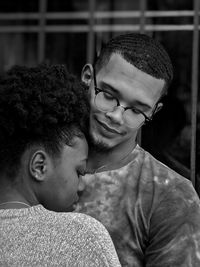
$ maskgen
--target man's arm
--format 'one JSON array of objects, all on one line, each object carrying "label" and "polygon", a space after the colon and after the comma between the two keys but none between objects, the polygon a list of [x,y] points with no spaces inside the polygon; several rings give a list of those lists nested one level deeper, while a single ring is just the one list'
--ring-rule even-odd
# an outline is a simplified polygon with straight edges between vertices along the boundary
[{"label": "man's arm", "polygon": [[190,182],[185,180],[183,183],[170,187],[168,191],[164,193],[162,198],[153,211],[150,222],[149,230],[149,240],[145,255],[146,267],[181,267],[200,267],[200,202],[198,197]]}]

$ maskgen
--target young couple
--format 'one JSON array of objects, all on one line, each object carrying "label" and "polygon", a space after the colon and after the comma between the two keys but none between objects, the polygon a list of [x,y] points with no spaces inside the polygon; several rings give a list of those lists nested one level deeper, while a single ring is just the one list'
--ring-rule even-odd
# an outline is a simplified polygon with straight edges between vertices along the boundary
[{"label": "young couple", "polygon": [[[37,265],[84,266],[120,266],[112,243],[114,243],[121,265],[138,267],[147,266],[158,267],[163,266],[200,266],[200,202],[191,182],[181,176],[158,161],[136,143],[137,134],[142,125],[152,120],[155,113],[162,108],[162,97],[166,94],[173,76],[173,68],[168,55],[163,47],[153,39],[145,35],[130,33],[111,39],[102,51],[94,66],[86,64],[82,72],[82,81],[88,89],[90,105],[89,122],[89,150],[86,175],[81,178],[86,169],[87,145],[84,135],[87,136],[87,110],[88,106],[85,88],[64,71],[62,67],[26,68],[12,69],[1,81],[0,87],[1,141],[0,218],[1,237],[0,242],[0,262],[10,265],[32,259]],[[82,214],[72,213],[59,213],[68,210],[76,202],[76,211],[90,215],[102,223],[108,230],[112,240],[103,226],[95,220]]]}]

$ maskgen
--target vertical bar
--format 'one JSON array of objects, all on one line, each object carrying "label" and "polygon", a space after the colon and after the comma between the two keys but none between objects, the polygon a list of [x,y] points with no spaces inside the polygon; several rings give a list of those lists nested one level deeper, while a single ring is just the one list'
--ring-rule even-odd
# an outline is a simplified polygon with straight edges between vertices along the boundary
[{"label": "vertical bar", "polygon": [[198,12],[199,10],[199,0],[194,0],[194,22],[193,41],[192,62],[192,101],[191,106],[192,104],[191,125],[192,128],[191,133],[191,149],[190,162],[191,176],[191,180],[193,184],[194,187],[196,187],[196,140],[197,120],[197,113],[198,93],[198,66],[199,50],[198,52],[199,46],[199,30],[198,32],[199,16]]},{"label": "vertical bar", "polygon": [[93,63],[94,55],[94,27],[95,21],[94,17],[95,7],[95,0],[89,0],[89,29],[87,41],[87,62],[92,64]]},{"label": "vertical bar", "polygon": [[46,25],[45,15],[47,7],[47,0],[39,0],[39,13],[40,17],[39,22],[40,30],[38,34],[38,63],[40,63],[44,61],[45,55],[45,23]]},{"label": "vertical bar", "polygon": [[140,10],[141,14],[140,19],[140,33],[144,33],[145,31],[145,18],[146,4],[146,0],[140,0]]},{"label": "vertical bar", "polygon": [[[145,31],[145,18],[146,4],[146,0],[140,0],[140,10],[141,14],[140,19],[140,33],[144,33]],[[142,142],[142,130],[141,128],[138,132],[137,137],[137,141],[140,146]]]}]

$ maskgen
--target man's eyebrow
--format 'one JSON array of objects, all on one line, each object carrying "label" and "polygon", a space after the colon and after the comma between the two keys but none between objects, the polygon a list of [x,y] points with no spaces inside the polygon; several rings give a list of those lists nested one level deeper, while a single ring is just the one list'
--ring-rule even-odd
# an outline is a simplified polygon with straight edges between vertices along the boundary
[{"label": "man's eyebrow", "polygon": [[137,105],[142,107],[146,109],[146,110],[154,108],[152,106],[146,103],[144,103],[138,100],[135,100],[134,103],[134,105]]},{"label": "man's eyebrow", "polygon": [[119,95],[119,91],[117,90],[109,84],[105,83],[107,82],[101,81],[101,86],[107,87],[109,89],[114,92],[114,93]]}]

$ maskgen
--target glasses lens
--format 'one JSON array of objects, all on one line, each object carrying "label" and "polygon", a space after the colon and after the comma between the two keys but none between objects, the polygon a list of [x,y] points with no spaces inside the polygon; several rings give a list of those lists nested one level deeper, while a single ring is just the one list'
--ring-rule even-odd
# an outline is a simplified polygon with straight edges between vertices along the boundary
[{"label": "glasses lens", "polygon": [[145,119],[142,113],[138,113],[138,112],[136,113],[132,110],[130,109],[128,109],[124,111],[123,116],[125,124],[132,128],[138,127],[144,123],[145,121]]},{"label": "glasses lens", "polygon": [[[113,111],[118,105],[117,99],[115,98],[110,94],[106,92],[100,91],[95,97],[95,104],[98,109],[104,112],[111,111]],[[128,110],[124,110],[123,115],[124,123],[128,126],[132,128],[137,128],[144,123],[145,119],[143,114],[138,112],[137,110],[127,109]]]},{"label": "glasses lens", "polygon": [[100,92],[96,95],[95,100],[95,104],[98,109],[104,111],[111,111],[117,106],[117,102],[116,98],[115,98],[110,94],[106,92]]}]

